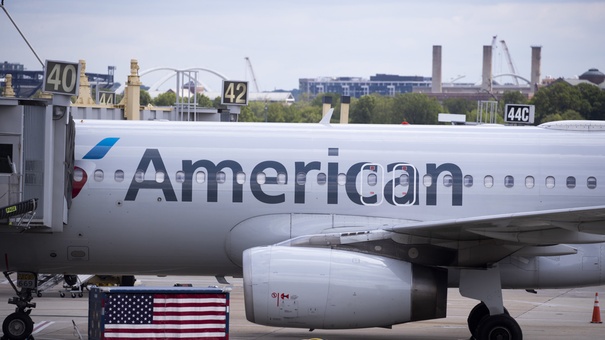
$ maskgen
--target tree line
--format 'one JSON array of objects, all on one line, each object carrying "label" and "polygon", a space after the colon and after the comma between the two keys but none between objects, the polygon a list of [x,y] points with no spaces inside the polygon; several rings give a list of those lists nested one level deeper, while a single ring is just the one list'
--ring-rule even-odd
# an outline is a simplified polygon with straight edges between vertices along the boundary
[{"label": "tree line", "polygon": [[[349,122],[371,124],[400,124],[404,122],[412,124],[436,124],[438,120],[438,113],[448,113],[465,114],[469,122],[476,121],[478,105],[476,101],[458,98],[439,101],[422,93],[406,93],[393,96],[367,95],[351,101]],[[501,122],[505,104],[535,104],[535,124],[558,120],[605,120],[605,91],[594,85],[583,83],[573,86],[564,81],[559,81],[548,86],[540,88],[531,99],[518,92],[505,92],[498,103],[498,121]],[[322,99],[324,95],[331,96],[334,110],[332,122],[338,122],[340,115],[340,95],[333,93],[327,93],[313,99],[301,98],[290,106],[279,103],[251,102],[241,110],[239,121],[250,122],[297,122],[308,123],[319,122],[322,116]],[[152,99],[146,91],[141,91],[141,105],[169,106],[174,105],[176,98],[174,93],[168,92]],[[197,93],[197,102],[199,106],[220,108],[220,97],[212,99]]]}]

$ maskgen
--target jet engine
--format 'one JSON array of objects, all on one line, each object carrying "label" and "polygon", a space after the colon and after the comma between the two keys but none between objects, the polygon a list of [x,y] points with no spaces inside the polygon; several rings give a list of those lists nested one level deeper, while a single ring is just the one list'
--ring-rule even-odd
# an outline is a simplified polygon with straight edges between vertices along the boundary
[{"label": "jet engine", "polygon": [[249,248],[243,255],[244,286],[246,317],[250,322],[271,326],[319,329],[332,329],[378,327],[385,327],[406,322],[446,317],[447,283],[447,271],[437,268],[426,267],[394,259],[356,252],[334,249],[275,246]]}]

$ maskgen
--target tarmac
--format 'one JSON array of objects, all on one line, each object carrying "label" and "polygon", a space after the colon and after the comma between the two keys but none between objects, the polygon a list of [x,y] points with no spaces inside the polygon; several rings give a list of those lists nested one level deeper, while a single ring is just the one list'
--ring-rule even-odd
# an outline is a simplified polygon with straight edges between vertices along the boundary
[{"label": "tarmac", "polygon": [[[449,289],[447,318],[397,325],[390,329],[377,328],[346,330],[315,330],[280,328],[256,325],[246,320],[244,310],[242,280],[229,278],[232,289],[230,296],[229,339],[274,339],[353,340],[370,339],[385,340],[389,339],[406,340],[448,340],[469,339],[470,333],[467,328],[466,320],[469,312],[478,301],[462,297],[456,289]],[[535,340],[558,339],[605,339],[605,324],[591,323],[594,308],[595,292],[605,297],[605,286],[584,288],[540,290],[535,294],[520,290],[516,291],[507,290],[503,293],[506,307],[522,328],[525,339]],[[65,291],[60,285],[43,292],[41,297],[33,298],[38,307],[31,312],[31,316],[35,323],[33,334],[36,340],[47,340],[88,339],[88,294],[85,290],[83,297],[71,297],[70,291]],[[136,283],[146,286],[172,286],[176,283],[191,284],[195,287],[225,286],[217,283],[213,277],[169,277],[139,276]],[[6,301],[15,294],[9,284],[3,278],[0,282],[0,301]],[[7,303],[0,303],[0,316],[2,320],[14,310],[14,306]],[[60,291],[67,292],[66,297],[60,298]]]}]

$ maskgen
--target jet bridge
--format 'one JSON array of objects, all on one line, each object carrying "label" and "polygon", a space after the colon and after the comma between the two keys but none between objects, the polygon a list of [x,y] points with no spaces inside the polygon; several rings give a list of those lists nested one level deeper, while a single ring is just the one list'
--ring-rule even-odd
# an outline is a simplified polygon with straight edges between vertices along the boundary
[{"label": "jet bridge", "polygon": [[52,99],[28,99],[0,97],[0,232],[21,232],[28,229],[37,231],[60,232],[68,221],[68,210],[71,203],[71,191],[74,162],[75,128],[70,111],[70,96],[55,94]]}]

